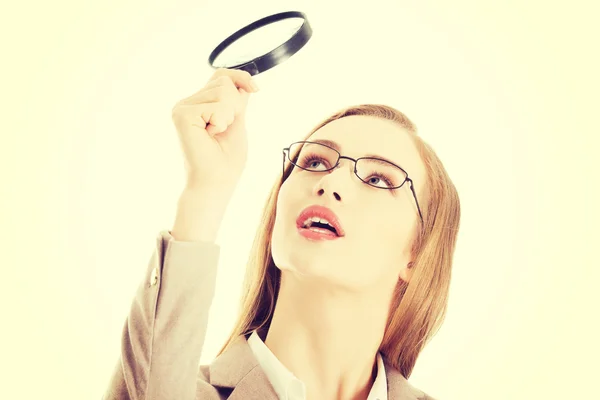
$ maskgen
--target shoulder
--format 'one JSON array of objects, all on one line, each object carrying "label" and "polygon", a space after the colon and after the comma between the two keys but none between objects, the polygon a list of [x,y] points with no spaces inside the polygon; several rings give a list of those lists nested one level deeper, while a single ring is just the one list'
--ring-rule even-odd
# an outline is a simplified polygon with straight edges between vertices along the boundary
[{"label": "shoulder", "polygon": [[420,400],[438,400],[429,395],[425,392],[424,391],[417,388],[410,383],[408,383],[409,387],[412,389],[415,394],[417,399]]},{"label": "shoulder", "polygon": [[412,383],[407,380],[403,380],[403,384],[404,388],[401,390],[402,398],[406,397],[407,398],[418,400],[437,400],[429,395],[427,393],[413,385]]},{"label": "shoulder", "polygon": [[437,400],[425,392],[417,387],[402,375],[402,373],[392,366],[386,363],[386,372],[388,384],[388,392],[390,397],[394,398],[410,400]]},{"label": "shoulder", "polygon": [[408,381],[407,384],[417,400],[437,400],[422,390],[421,390],[410,383]]},{"label": "shoulder", "polygon": [[419,389],[412,385],[413,384],[408,383],[408,385],[413,394],[415,399],[420,400],[437,400],[423,391]]}]

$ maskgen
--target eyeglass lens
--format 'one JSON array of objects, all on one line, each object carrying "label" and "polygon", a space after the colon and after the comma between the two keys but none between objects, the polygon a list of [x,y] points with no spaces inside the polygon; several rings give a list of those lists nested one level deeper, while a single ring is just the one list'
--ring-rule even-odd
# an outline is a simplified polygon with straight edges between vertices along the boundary
[{"label": "eyeglass lens", "polygon": [[[290,160],[297,166],[303,169],[315,172],[323,172],[332,169],[337,163],[340,156],[338,152],[327,146],[317,143],[295,143],[290,146],[289,154]],[[372,186],[384,188],[392,188],[401,186],[405,181],[407,177],[404,171],[392,164],[380,159],[362,158],[357,161],[356,166],[356,173],[361,180]]]}]

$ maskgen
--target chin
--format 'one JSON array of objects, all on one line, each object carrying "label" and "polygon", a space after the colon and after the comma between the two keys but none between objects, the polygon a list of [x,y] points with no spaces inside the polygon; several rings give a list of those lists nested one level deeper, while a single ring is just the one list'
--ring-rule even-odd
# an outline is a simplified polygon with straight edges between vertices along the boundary
[{"label": "chin", "polygon": [[327,287],[340,286],[346,287],[356,284],[348,280],[348,270],[336,270],[333,266],[338,268],[348,264],[338,259],[333,260],[329,257],[319,256],[313,251],[304,249],[300,246],[289,245],[287,246],[281,247],[273,251],[272,255],[276,266],[281,272],[294,277],[292,280],[307,282],[312,282],[312,284],[323,285]]},{"label": "chin", "polygon": [[341,271],[335,271],[332,266],[342,267],[349,264],[341,258],[343,254],[343,249],[329,249],[332,243],[327,241],[319,242],[311,241],[299,234],[295,225],[287,224],[278,225],[276,221],[271,238],[271,255],[276,266],[282,271],[287,271],[308,277],[322,278],[328,281],[341,283],[340,281],[347,280],[348,269]]}]

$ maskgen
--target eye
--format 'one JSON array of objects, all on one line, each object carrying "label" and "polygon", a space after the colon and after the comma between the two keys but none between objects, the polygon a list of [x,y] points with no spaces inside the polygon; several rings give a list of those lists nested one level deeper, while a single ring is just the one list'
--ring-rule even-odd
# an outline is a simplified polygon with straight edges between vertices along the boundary
[{"label": "eye", "polygon": [[389,188],[395,187],[394,186],[394,185],[389,178],[384,175],[385,174],[378,173],[374,173],[369,177],[368,182],[369,184],[376,187]]},{"label": "eye", "polygon": [[316,155],[307,155],[300,163],[301,167],[313,171],[326,170],[329,168],[327,160],[323,158]]},{"label": "eye", "polygon": [[314,169],[318,168],[318,165],[321,164],[321,161],[317,161],[313,160],[309,165],[308,167]]}]

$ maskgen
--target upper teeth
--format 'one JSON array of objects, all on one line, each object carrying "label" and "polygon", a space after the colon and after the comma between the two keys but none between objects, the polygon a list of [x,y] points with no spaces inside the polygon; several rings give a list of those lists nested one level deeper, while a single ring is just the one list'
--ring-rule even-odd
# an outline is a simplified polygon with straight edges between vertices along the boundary
[{"label": "upper teeth", "polygon": [[331,227],[335,229],[331,223],[325,219],[317,217],[312,217],[305,220],[303,226],[305,227],[309,227],[311,226],[313,222],[318,222],[322,224],[327,224],[331,226]]}]

